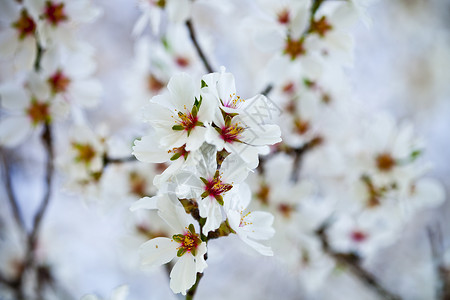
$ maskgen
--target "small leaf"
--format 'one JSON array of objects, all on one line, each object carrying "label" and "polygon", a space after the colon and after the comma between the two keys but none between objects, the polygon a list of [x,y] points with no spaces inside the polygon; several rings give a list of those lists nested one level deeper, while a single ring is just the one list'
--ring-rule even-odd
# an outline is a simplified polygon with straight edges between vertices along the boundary
[{"label": "small leaf", "polygon": [[210,194],[208,193],[210,192],[206,191],[201,194],[201,198],[204,198],[208,196]]},{"label": "small leaf", "polygon": [[417,158],[422,154],[422,151],[420,150],[414,150],[410,155],[412,161],[413,159],[413,161]]},{"label": "small leaf", "polygon": [[193,248],[191,248],[191,252],[193,256],[196,256],[197,252],[197,248],[195,247]]},{"label": "small leaf", "polygon": [[195,234],[195,228],[193,224],[189,224],[188,228],[191,233],[194,234]]},{"label": "small leaf", "polygon": [[216,195],[218,196],[215,196],[216,201],[222,206],[224,205],[223,197],[220,195]]},{"label": "small leaf", "polygon": [[183,247],[182,247],[178,250],[177,255],[179,257],[181,257],[185,252],[186,254],[187,249]]},{"label": "small leaf", "polygon": [[204,80],[201,80],[201,88],[208,87],[208,86]]},{"label": "small leaf", "polygon": [[195,104],[192,109],[192,112],[191,113],[194,118],[196,118],[198,113],[198,108]]},{"label": "small leaf", "polygon": [[208,180],[204,179],[206,178],[201,177],[200,178],[205,185],[207,185],[209,183]]},{"label": "small leaf", "polygon": [[176,160],[183,154],[179,153],[176,153],[169,159],[172,161]]},{"label": "small leaf", "polygon": [[172,239],[177,242],[181,243],[183,241],[184,237],[182,234],[176,234],[178,235],[173,235]]},{"label": "small leaf", "polygon": [[184,130],[184,127],[181,125],[174,125],[172,128],[172,130],[179,131]]}]

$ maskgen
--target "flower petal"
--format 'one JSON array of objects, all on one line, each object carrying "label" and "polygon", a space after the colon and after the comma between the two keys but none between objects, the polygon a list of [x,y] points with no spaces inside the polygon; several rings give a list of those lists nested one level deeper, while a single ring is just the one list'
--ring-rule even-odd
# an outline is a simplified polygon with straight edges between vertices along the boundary
[{"label": "flower petal", "polygon": [[186,296],[186,290],[193,286],[196,280],[196,268],[194,258],[191,253],[186,253],[179,259],[173,268],[170,274],[170,287],[174,293],[181,293]]},{"label": "flower petal", "polygon": [[177,247],[179,244],[175,242],[171,239],[163,237],[159,237],[148,241],[141,245],[139,249],[142,264],[150,265],[152,267],[161,265],[167,263],[173,259],[177,254]]}]

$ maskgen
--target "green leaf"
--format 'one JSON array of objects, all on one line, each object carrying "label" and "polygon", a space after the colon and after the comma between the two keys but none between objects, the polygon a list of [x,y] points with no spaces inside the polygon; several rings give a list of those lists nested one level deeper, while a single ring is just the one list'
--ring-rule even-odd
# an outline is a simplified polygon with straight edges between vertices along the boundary
[{"label": "green leaf", "polygon": [[422,151],[420,150],[417,150],[413,151],[410,155],[412,161],[413,159],[413,161],[419,157],[422,153]]},{"label": "green leaf", "polygon": [[193,224],[189,224],[188,228],[191,233],[194,234],[195,234],[195,228]]},{"label": "green leaf", "polygon": [[210,194],[208,193],[210,192],[206,191],[201,194],[201,198],[204,198],[208,196]]},{"label": "green leaf", "polygon": [[198,112],[198,108],[195,104],[192,109],[192,112],[191,113],[194,118],[197,116]]},{"label": "green leaf", "polygon": [[216,201],[222,206],[224,205],[223,197],[220,195],[216,195],[218,196],[215,196]]},{"label": "green leaf", "polygon": [[172,161],[176,160],[183,154],[179,153],[176,153],[169,159]]},{"label": "green leaf", "polygon": [[186,254],[187,249],[183,247],[182,247],[178,250],[177,255],[179,257],[181,257],[185,252]]},{"label": "green leaf", "polygon": [[179,131],[184,130],[184,127],[181,125],[174,125],[172,128],[172,130]]},{"label": "green leaf", "polygon": [[176,234],[178,235],[173,235],[172,239],[175,241],[180,243],[184,240],[184,236],[181,234]]},{"label": "green leaf", "polygon": [[201,80],[201,88],[208,87],[208,86],[204,80]]},{"label": "green leaf", "polygon": [[195,247],[193,248],[191,248],[191,252],[193,256],[196,256],[197,252],[197,248]]},{"label": "green leaf", "polygon": [[207,185],[209,183],[208,180],[204,179],[206,178],[201,177],[200,178],[205,185]]}]

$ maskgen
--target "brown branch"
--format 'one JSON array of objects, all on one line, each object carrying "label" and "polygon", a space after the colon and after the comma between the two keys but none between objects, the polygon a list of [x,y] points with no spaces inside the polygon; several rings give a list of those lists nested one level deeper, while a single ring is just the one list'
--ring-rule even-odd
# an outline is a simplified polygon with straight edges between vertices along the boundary
[{"label": "brown branch", "polygon": [[122,163],[131,162],[135,162],[138,160],[133,156],[132,156],[121,158],[111,158],[105,155],[103,159],[104,166],[105,166],[112,163]]},{"label": "brown branch", "polygon": [[193,27],[192,21],[190,19],[186,21],[186,25],[189,31],[189,34],[192,41],[198,54],[202,61],[206,69],[209,73],[213,73],[214,72],[213,69],[207,59],[197,40],[194,28]]},{"label": "brown branch", "polygon": [[430,244],[433,262],[437,275],[438,280],[437,287],[437,299],[448,300],[450,299],[450,269],[445,266],[443,257],[444,255],[444,250],[442,232],[438,223],[435,228],[431,228],[431,226],[427,228],[427,233]]},{"label": "brown branch", "polygon": [[11,171],[3,149],[2,148],[1,153],[3,165],[3,175],[7,194],[13,214],[15,220],[19,228],[25,231],[25,225],[23,219],[21,215],[20,210],[17,199],[15,195],[12,183],[11,176]]},{"label": "brown branch", "polygon": [[321,242],[323,251],[341,265],[346,266],[348,270],[361,280],[370,288],[384,299],[389,300],[401,300],[401,297],[398,296],[385,289],[378,281],[374,275],[364,269],[360,266],[359,257],[353,254],[341,253],[334,252],[329,245],[328,240],[326,233],[326,229],[328,228],[328,224],[326,223],[316,230],[316,234],[319,238]]}]

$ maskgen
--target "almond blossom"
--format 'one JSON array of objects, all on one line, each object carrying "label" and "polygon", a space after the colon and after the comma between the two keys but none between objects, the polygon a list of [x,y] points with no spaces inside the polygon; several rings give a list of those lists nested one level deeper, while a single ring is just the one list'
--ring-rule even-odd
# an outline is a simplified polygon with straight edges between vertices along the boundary
[{"label": "almond blossom", "polygon": [[166,221],[177,233],[172,236],[172,238],[158,237],[150,240],[141,245],[140,250],[140,254],[142,263],[153,267],[168,263],[176,257],[178,258],[170,274],[170,287],[174,293],[181,293],[185,295],[187,290],[195,283],[197,271],[201,273],[207,266],[204,257],[207,251],[206,243],[201,240],[199,231],[195,227],[196,221],[186,213],[181,205],[175,205],[167,195],[162,195],[157,197],[140,200],[140,204],[136,203],[132,209],[143,208],[158,208],[160,217]]}]

